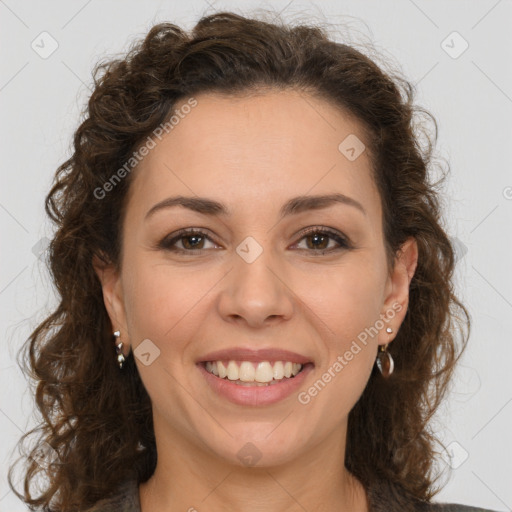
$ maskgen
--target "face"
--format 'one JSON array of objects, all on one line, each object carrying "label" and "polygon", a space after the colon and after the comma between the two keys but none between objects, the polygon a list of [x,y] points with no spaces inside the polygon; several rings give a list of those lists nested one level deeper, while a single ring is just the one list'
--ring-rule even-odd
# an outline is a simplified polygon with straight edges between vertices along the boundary
[{"label": "face", "polygon": [[[247,454],[258,465],[288,463],[324,451],[343,450],[348,414],[364,390],[374,364],[378,346],[392,341],[406,312],[409,284],[416,262],[416,245],[408,240],[391,273],[387,270],[380,198],[371,174],[368,151],[364,151],[356,158],[338,148],[348,135],[365,142],[361,127],[327,102],[289,90],[248,97],[229,98],[212,94],[195,96],[197,103],[142,160],[133,174],[124,222],[121,270],[98,269],[113,329],[120,329],[122,342],[131,346],[140,375],[152,401],[157,446],[186,446],[200,454],[239,464],[247,463]],[[178,196],[196,200],[205,198],[221,205],[182,204],[169,200]],[[277,361],[290,362],[296,377],[282,377]],[[229,376],[221,379],[222,369],[205,362],[221,360]],[[336,201],[313,201],[318,196],[339,194]],[[268,380],[269,370],[273,385],[255,385],[254,379]]]}]

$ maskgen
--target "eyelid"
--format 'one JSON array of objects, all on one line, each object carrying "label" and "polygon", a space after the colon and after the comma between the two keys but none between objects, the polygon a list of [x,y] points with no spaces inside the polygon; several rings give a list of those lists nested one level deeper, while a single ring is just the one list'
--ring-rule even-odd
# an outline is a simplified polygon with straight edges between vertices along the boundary
[{"label": "eyelid", "polygon": [[[354,247],[349,237],[339,231],[335,229],[324,226],[320,226],[316,225],[305,228],[299,233],[297,242],[292,245],[297,245],[301,240],[310,234],[315,233],[319,233],[328,236],[336,241],[339,245],[338,247],[324,250],[309,250],[309,252],[314,253],[318,253],[323,254],[333,252],[339,249],[350,249]],[[304,250],[308,251],[307,249]]]},{"label": "eyelid", "polygon": [[[210,249],[190,249],[172,248],[173,245],[182,238],[189,236],[198,235],[212,242],[216,245],[219,245],[209,233],[211,232],[205,228],[184,228],[164,237],[161,241],[157,243],[156,249],[161,249],[177,253],[199,254]],[[327,235],[338,243],[338,247],[323,250],[305,249],[297,249],[299,250],[314,253],[324,254],[343,249],[347,250],[354,247],[350,239],[340,231],[324,226],[315,225],[307,227],[302,230],[298,233],[296,242],[292,246],[298,245],[307,235],[314,233],[318,233],[323,235]]]},{"label": "eyelid", "polygon": [[183,228],[171,234],[166,236],[159,242],[157,244],[156,249],[162,249],[167,250],[172,252],[176,252],[197,253],[208,249],[198,249],[186,250],[178,248],[171,248],[174,243],[187,236],[199,235],[205,238],[218,245],[209,233],[211,232],[205,228]]}]

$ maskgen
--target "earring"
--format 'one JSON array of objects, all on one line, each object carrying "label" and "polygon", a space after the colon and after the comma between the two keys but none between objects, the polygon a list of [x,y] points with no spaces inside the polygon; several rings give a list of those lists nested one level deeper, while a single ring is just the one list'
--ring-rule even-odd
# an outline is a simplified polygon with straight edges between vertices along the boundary
[{"label": "earring", "polygon": [[[391,355],[387,350],[387,345],[380,345],[378,354],[376,359],[376,363],[381,373],[384,378],[388,378],[393,372],[394,368],[394,363],[393,359]],[[387,327],[386,332],[389,334],[394,331],[389,327]]]},{"label": "earring", "polygon": [[[123,368],[123,364],[125,361],[125,357],[122,352],[123,343],[119,342],[116,346],[117,362],[118,360],[119,368],[121,369]],[[120,331],[116,330],[113,334],[115,338],[119,339],[120,335]]]}]

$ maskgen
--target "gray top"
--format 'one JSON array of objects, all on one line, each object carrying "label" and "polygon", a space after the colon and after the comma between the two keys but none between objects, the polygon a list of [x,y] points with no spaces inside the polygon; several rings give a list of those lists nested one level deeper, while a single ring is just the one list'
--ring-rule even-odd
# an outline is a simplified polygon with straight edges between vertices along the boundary
[{"label": "gray top", "polygon": [[[387,495],[377,487],[368,491],[371,512],[394,512],[400,510],[400,512],[416,511],[421,512],[497,512],[492,510],[460,504],[450,503],[422,503],[412,509],[409,506],[406,511],[401,505],[397,503],[393,506],[393,497]],[[114,497],[102,500],[85,512],[141,512],[138,483],[133,479],[121,487],[119,492]]]}]

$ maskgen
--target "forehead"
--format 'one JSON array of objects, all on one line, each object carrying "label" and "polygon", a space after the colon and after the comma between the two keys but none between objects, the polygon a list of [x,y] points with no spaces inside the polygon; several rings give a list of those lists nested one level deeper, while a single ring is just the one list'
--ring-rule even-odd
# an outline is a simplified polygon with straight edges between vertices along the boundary
[{"label": "forehead", "polygon": [[371,176],[369,153],[365,150],[354,160],[350,160],[340,149],[340,143],[346,140],[357,140],[364,144],[364,133],[359,123],[331,104],[302,92],[288,90],[267,92],[249,96],[229,96],[217,94],[201,94],[194,97],[193,107],[185,108],[187,99],[176,104],[172,127],[160,139],[154,138],[156,144],[139,164],[134,173],[130,196],[137,196],[136,204],[147,209],[154,203],[176,194],[209,196],[247,209],[256,202],[278,201],[280,205],[293,195],[312,193],[317,194],[337,191],[355,198],[378,216],[378,194]]}]

